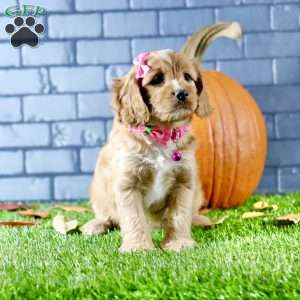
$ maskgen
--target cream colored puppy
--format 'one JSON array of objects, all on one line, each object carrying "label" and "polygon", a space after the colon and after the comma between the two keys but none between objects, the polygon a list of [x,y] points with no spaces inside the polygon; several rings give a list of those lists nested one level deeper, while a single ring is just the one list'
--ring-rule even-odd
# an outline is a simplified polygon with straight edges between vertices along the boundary
[{"label": "cream colored puppy", "polygon": [[195,141],[190,126],[191,119],[194,113],[202,117],[208,115],[211,111],[203,86],[200,71],[197,62],[189,60],[181,54],[168,50],[147,53],[143,53],[135,60],[135,64],[125,77],[113,80],[113,108],[116,115],[108,142],[100,151],[90,189],[90,198],[96,218],[84,225],[82,229],[85,234],[98,234],[103,233],[113,226],[120,226],[122,238],[121,252],[152,249],[154,245],[151,236],[151,230],[155,226],[161,226],[165,231],[165,238],[162,244],[163,248],[177,251],[195,244],[191,236],[191,228],[193,217],[197,215],[198,210],[203,202],[203,194],[197,175],[197,166],[194,155],[195,147]]}]

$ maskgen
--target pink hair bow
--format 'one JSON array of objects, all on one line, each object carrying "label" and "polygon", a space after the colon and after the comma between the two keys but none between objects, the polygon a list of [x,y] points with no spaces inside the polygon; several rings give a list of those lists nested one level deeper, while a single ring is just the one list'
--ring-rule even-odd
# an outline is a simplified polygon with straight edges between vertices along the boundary
[{"label": "pink hair bow", "polygon": [[145,52],[141,53],[134,59],[133,63],[137,66],[136,75],[136,79],[143,78],[144,78],[145,74],[150,70],[150,68],[147,64],[147,59],[149,55],[149,52]]}]

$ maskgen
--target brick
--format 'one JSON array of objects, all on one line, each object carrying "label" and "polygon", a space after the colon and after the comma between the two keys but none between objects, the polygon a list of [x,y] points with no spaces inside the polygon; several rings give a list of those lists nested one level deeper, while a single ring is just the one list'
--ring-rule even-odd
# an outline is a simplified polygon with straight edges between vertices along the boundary
[{"label": "brick", "polygon": [[4,98],[0,98],[0,122],[12,122],[19,121],[22,119],[21,112],[21,103],[19,98],[15,97],[8,97]]},{"label": "brick", "polygon": [[248,4],[259,4],[270,3],[274,2],[274,0],[242,0],[243,3]]},{"label": "brick", "polygon": [[106,70],[105,74],[106,80],[106,84],[109,89],[111,88],[112,80],[112,79],[117,77],[121,77],[127,74],[132,66],[133,65],[110,65]]},{"label": "brick", "polygon": [[111,97],[110,93],[90,93],[88,94],[79,94],[78,97],[78,110],[79,118],[83,118],[108,117],[112,117],[111,98]]},{"label": "brick", "polygon": [[102,1],[96,0],[88,0],[90,1],[82,0],[76,0],[76,9],[79,11],[87,11],[92,10],[90,11],[101,10],[99,11],[108,10],[120,10],[127,9],[128,7],[127,0],[100,0]]},{"label": "brick", "polygon": [[165,49],[172,49],[176,51],[180,50],[180,49],[183,45],[186,39],[182,37],[165,37],[161,38],[147,38],[133,39],[132,42],[132,47],[133,57],[137,56],[139,53],[147,51],[151,51]]},{"label": "brick", "polygon": [[85,92],[100,91],[104,89],[104,71],[103,67],[97,66],[91,67],[70,67],[68,68],[64,67],[60,67],[50,68],[50,78],[55,90],[58,92]]},{"label": "brick", "polygon": [[283,84],[287,84],[300,83],[300,58],[284,58],[280,59],[276,59],[275,62],[275,83]]},{"label": "brick", "polygon": [[249,88],[250,93],[254,96],[263,112],[269,113],[276,112],[293,112],[299,110],[300,112],[300,103],[299,99],[300,91],[300,86],[266,86],[262,87],[256,86],[258,87],[253,87]]},{"label": "brick", "polygon": [[0,70],[0,84],[1,82],[0,95],[5,95],[34,94],[43,92],[43,87],[44,89],[43,83],[41,79],[42,75],[37,69],[19,69],[15,70]]},{"label": "brick", "polygon": [[214,60],[219,59],[217,60],[230,59],[237,59],[242,58],[243,54],[242,46],[242,42],[240,41],[236,42],[228,39],[223,38],[225,39],[219,39],[213,42],[208,48],[203,58],[205,60]]},{"label": "brick", "polygon": [[77,60],[79,64],[99,64],[122,63],[126,63],[130,62],[130,44],[128,40],[101,40],[99,41],[79,41],[77,44]]},{"label": "brick", "polygon": [[4,13],[7,8],[13,6],[17,5],[17,0],[1,0],[0,5],[0,13]]},{"label": "brick", "polygon": [[300,1],[298,0],[242,0],[243,3],[250,4],[254,4],[271,3],[279,3],[283,4],[295,2],[296,3]]},{"label": "brick", "polygon": [[184,4],[184,0],[163,0],[165,1],[158,0],[154,0],[148,1],[150,0],[130,0],[130,7],[134,9],[147,9],[156,8],[160,9],[163,8],[167,8],[184,7],[185,3]]},{"label": "brick", "polygon": [[186,0],[187,2],[187,6],[190,7],[212,7],[217,6],[215,7],[226,5],[239,5],[241,1],[242,0],[200,0],[202,1],[196,0]]},{"label": "brick", "polygon": [[242,7],[244,6],[235,7],[231,7],[221,8],[217,10],[217,21],[230,21],[234,20],[240,23],[243,30],[246,31],[267,30],[270,29],[270,24],[269,9],[267,6],[263,6],[250,6]]},{"label": "brick", "polygon": [[51,38],[77,38],[81,37],[85,38],[92,37],[100,37],[102,28],[101,15],[99,14],[72,14],[74,15],[68,14],[70,15],[50,15],[48,19],[48,33]]},{"label": "brick", "polygon": [[284,113],[280,114],[276,114],[276,125],[278,134],[278,138],[300,138],[300,113]]},{"label": "brick", "polygon": [[[218,64],[218,69],[227,74],[231,76],[243,84],[250,85],[254,85],[271,84],[273,80],[272,71],[272,64],[271,60],[245,60],[241,61],[220,61]],[[259,70],[259,72],[256,71]]]},{"label": "brick", "polygon": [[56,177],[54,182],[55,192],[55,199],[58,200],[74,200],[87,199],[88,195],[88,184],[89,186],[91,180],[91,176],[83,175],[79,176],[60,176]]},{"label": "brick", "polygon": [[110,134],[113,126],[113,120],[111,119],[112,120],[108,120],[106,123],[106,138],[107,140]]},{"label": "brick", "polygon": [[29,47],[22,47],[22,52],[23,64],[26,66],[54,65],[66,64],[70,64],[74,61],[74,57],[72,49],[72,44],[69,42],[43,42],[37,47],[33,50]]},{"label": "brick", "polygon": [[270,141],[269,144],[267,164],[267,166],[277,167],[280,166],[292,166],[299,165],[300,163],[300,140],[278,140],[276,141]]},{"label": "brick", "polygon": [[50,188],[50,180],[47,178],[28,177],[24,178],[0,178],[0,201],[15,201],[46,200],[50,200],[51,195]]},{"label": "brick", "polygon": [[160,33],[163,35],[174,34],[178,35],[183,34],[189,34],[195,31],[204,26],[214,23],[213,13],[213,9],[195,9],[193,10],[182,10],[168,11],[160,12]]},{"label": "brick", "polygon": [[[8,46],[9,44],[8,40],[9,42],[10,35],[6,33],[6,31],[4,29],[7,24],[11,23],[11,19],[6,16],[0,16],[0,28],[2,28],[2,30],[0,30],[0,40],[5,40],[7,43]],[[3,7],[3,9],[1,9],[1,12],[4,12],[7,7],[13,6],[13,4],[9,4],[8,6]],[[0,7],[2,7],[2,2],[0,2]],[[19,50],[15,51],[18,52],[18,51]],[[11,48],[13,48],[12,46]]]},{"label": "brick", "polygon": [[[40,6],[44,7],[47,11],[48,12],[64,12],[71,11],[72,7],[72,0],[50,0],[52,1],[46,0],[31,0],[29,1],[30,5],[39,6]],[[20,5],[27,4],[28,4],[28,1],[24,0],[20,0]]]},{"label": "brick", "polygon": [[201,64],[202,67],[207,70],[215,70],[216,68],[216,63],[214,62],[207,61],[203,61]]},{"label": "brick", "polygon": [[109,37],[129,37],[150,35],[154,35],[158,33],[157,28],[157,17],[155,12],[118,12],[114,13],[104,13],[104,36]]},{"label": "brick", "polygon": [[24,97],[23,101],[24,113],[24,117],[25,121],[37,122],[42,121],[46,121],[67,120],[76,118],[76,107],[75,96],[71,95],[39,95],[37,96],[30,96]]},{"label": "brick", "polygon": [[20,57],[19,52],[20,50],[13,47],[8,43],[6,44],[0,44],[0,54],[1,52],[0,59],[0,67],[16,66],[20,66]]},{"label": "brick", "polygon": [[80,153],[81,169],[82,172],[93,172],[96,164],[97,157],[99,153],[100,149],[98,147],[96,148],[87,148],[81,149]]},{"label": "brick", "polygon": [[274,193],[278,191],[277,180],[277,169],[275,168],[265,168],[263,176],[257,189],[257,192],[262,193]]},{"label": "brick", "polygon": [[27,151],[25,161],[26,168],[26,172],[29,174],[56,173],[71,173],[77,170],[78,159],[75,151],[69,150],[34,150],[30,151]]},{"label": "brick", "polygon": [[293,3],[291,2],[297,3],[300,1],[298,0],[273,0],[274,3],[278,3],[285,4],[288,2],[289,3]]},{"label": "brick", "polygon": [[15,175],[19,174],[23,172],[23,158],[22,151],[0,151],[0,175]]},{"label": "brick", "polygon": [[[250,58],[255,57],[272,57],[299,56],[300,48],[300,36],[299,32],[276,32],[274,33],[263,33],[249,34],[245,36],[245,50],[246,56]],[[285,47],[284,45],[289,45]]]},{"label": "brick", "polygon": [[268,132],[268,138],[270,139],[274,139],[275,137],[275,125],[274,116],[270,114],[264,116],[265,118],[265,120]]},{"label": "brick", "polygon": [[17,124],[13,125],[0,125],[0,137],[1,135],[0,143],[0,147],[4,148],[9,147],[25,147],[44,146],[48,146],[50,141],[49,130],[48,125],[44,124]]},{"label": "brick", "polygon": [[290,168],[284,168],[280,169],[279,176],[279,191],[282,192],[299,192],[300,172],[300,168],[298,167],[294,167]]},{"label": "brick", "polygon": [[272,29],[277,30],[299,29],[299,21],[300,9],[299,5],[291,5],[285,4],[287,5],[278,5],[271,7],[271,25]]},{"label": "brick", "polygon": [[56,123],[52,125],[52,131],[53,137],[52,135],[53,142],[56,147],[69,146],[97,146],[102,144],[105,139],[105,135],[103,122],[99,121],[88,121],[90,122],[84,121],[86,122],[62,122]]}]

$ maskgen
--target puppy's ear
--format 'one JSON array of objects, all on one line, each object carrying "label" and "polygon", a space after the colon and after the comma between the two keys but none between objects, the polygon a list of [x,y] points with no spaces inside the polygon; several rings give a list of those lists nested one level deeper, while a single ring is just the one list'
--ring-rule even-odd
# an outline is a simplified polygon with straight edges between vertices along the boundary
[{"label": "puppy's ear", "polygon": [[198,99],[198,103],[195,112],[200,118],[203,118],[208,116],[212,113],[213,109],[209,103],[208,95],[207,94],[204,87],[201,72],[201,70],[198,64],[198,62],[194,62],[194,67],[196,68],[197,74],[197,78],[195,84],[197,89]]},{"label": "puppy's ear", "polygon": [[144,124],[149,121],[150,115],[149,111],[142,97],[138,81],[135,77],[135,68],[132,68],[130,72],[126,76],[121,78],[117,78],[113,80],[112,90],[113,94],[112,99],[112,104],[113,108],[117,115],[118,120],[122,123],[128,125],[140,125]]}]

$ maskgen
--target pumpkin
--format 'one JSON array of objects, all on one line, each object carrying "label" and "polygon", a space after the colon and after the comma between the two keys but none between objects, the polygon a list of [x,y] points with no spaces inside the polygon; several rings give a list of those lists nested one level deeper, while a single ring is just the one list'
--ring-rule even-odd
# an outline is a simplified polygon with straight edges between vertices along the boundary
[{"label": "pumpkin", "polygon": [[[203,84],[209,99],[210,104],[214,110],[207,118],[201,119],[195,115],[192,122],[192,127],[197,141],[196,156],[198,167],[199,178],[202,184],[206,199],[205,207],[220,208],[236,207],[244,202],[256,189],[263,173],[266,158],[267,146],[267,136],[264,118],[255,101],[245,88],[228,76],[220,72],[209,70],[203,70]],[[224,36],[235,38],[241,35],[239,23],[221,23],[204,29],[192,35],[183,47],[182,52],[191,57],[201,58],[208,45],[217,37]]]}]

